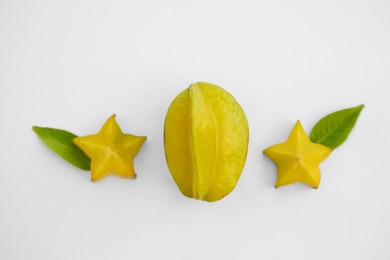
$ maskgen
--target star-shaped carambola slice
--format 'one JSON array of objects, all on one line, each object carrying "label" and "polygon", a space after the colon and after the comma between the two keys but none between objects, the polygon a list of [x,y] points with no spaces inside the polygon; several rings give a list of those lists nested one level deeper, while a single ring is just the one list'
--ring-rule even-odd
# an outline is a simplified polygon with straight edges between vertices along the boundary
[{"label": "star-shaped carambola slice", "polygon": [[297,182],[302,182],[316,189],[319,185],[321,176],[319,166],[320,163],[325,160],[332,150],[331,148],[323,145],[311,142],[311,141],[305,132],[299,120],[291,132],[288,140],[282,143],[274,145],[264,150],[263,153],[269,157],[277,166],[277,182],[276,180],[275,188]]},{"label": "star-shaped carambola slice", "polygon": [[124,178],[135,178],[136,176],[134,170],[133,159],[136,156],[142,145],[146,140],[146,137],[142,136],[137,136],[123,133],[115,119],[115,115],[112,115],[105,123],[99,132],[94,135],[79,137],[73,139],[74,144],[80,148],[87,156],[91,158],[91,180],[94,182],[98,181],[111,174]]}]

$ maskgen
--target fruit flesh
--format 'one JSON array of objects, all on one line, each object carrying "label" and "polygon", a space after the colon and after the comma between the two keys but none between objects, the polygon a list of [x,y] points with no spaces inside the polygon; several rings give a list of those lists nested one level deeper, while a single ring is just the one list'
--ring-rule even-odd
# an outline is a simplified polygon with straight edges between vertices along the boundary
[{"label": "fruit flesh", "polygon": [[223,89],[215,85],[206,83],[195,83],[178,95],[172,103],[168,110],[165,122],[164,140],[167,163],[172,175],[180,190],[185,196],[201,200],[216,201],[221,199],[233,190],[241,174],[245,162],[248,142],[248,124],[243,110],[234,98]]},{"label": "fruit flesh", "polygon": [[297,121],[287,141],[269,147],[262,152],[269,157],[276,164],[278,169],[277,174],[277,180],[275,184],[275,188],[297,182],[301,182],[306,184],[315,189],[317,189],[320,183],[321,176],[320,171],[319,164],[327,158],[332,151],[332,149],[323,145],[312,142],[305,132],[299,120]]}]

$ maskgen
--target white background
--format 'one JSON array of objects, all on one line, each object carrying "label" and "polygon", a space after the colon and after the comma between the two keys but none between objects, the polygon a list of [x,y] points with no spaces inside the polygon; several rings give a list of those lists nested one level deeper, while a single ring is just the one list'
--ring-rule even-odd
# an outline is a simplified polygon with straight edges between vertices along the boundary
[{"label": "white background", "polygon": [[[22,1],[0,0],[0,259],[157,259],[180,260],[257,259],[390,259],[390,172],[389,168],[390,120],[388,113],[390,105],[390,4],[389,0],[346,1],[340,0],[328,1],[182,1],[115,1],[72,0],[68,1]],[[189,199],[181,195],[170,175],[165,161],[162,136],[165,113],[172,99],[191,82],[204,81],[222,86],[236,98],[246,113],[250,127],[250,138],[247,162],[236,189],[220,202],[210,203]],[[317,191],[299,183],[274,190],[276,169],[273,163],[261,153],[263,149],[286,139],[296,120],[300,119],[307,132],[323,116],[336,110],[362,104],[366,106],[348,140],[321,165],[322,181]],[[30,128],[35,125],[66,129],[79,135],[95,134],[112,113],[117,113],[117,119],[124,132],[147,136],[148,140],[135,160],[136,180],[122,179],[112,176],[95,184],[89,181],[89,174],[66,163],[47,148]]]}]

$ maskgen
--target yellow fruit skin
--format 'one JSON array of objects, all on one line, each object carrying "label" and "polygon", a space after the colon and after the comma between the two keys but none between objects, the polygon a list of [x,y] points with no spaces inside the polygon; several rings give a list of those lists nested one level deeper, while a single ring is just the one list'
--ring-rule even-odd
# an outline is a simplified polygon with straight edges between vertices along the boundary
[{"label": "yellow fruit skin", "polygon": [[277,174],[277,180],[275,186],[275,188],[297,182],[301,182],[312,187],[312,188],[317,189],[320,183],[321,176],[320,171],[319,164],[327,158],[332,151],[332,149],[323,145],[312,142],[305,132],[299,120],[297,121],[287,141],[267,148],[262,152],[266,155],[276,164],[278,169]]},{"label": "yellow fruit skin", "polygon": [[199,82],[193,84],[177,96],[170,105],[165,121],[164,136],[164,143],[167,163],[173,177],[181,192],[188,197],[211,202],[221,199],[233,190],[240,176],[245,163],[247,151],[249,134],[247,119],[243,110],[234,98],[222,88],[212,84]]},{"label": "yellow fruit skin", "polygon": [[133,160],[146,140],[146,136],[136,136],[129,134],[124,134],[115,119],[115,113],[106,122],[98,133],[93,135],[78,137],[73,139],[74,144],[80,148],[85,154],[91,158],[91,181],[96,182],[106,177],[111,174],[113,174],[123,178],[128,178],[132,179],[136,178],[133,164]]}]

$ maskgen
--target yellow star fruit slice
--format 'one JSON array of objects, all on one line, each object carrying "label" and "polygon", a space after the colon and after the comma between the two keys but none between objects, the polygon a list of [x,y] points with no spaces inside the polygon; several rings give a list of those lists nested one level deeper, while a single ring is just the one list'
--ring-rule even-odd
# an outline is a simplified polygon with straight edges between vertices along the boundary
[{"label": "yellow star fruit slice", "polygon": [[207,83],[198,82],[191,85],[174,99],[169,108],[165,119],[164,140],[166,158],[169,169],[180,191],[187,197],[210,202],[220,200],[234,189],[244,167],[247,152],[249,132],[247,120],[244,112],[233,96],[220,87]]},{"label": "yellow star fruit slice", "polygon": [[305,132],[299,120],[297,121],[287,141],[269,147],[262,152],[271,159],[277,166],[277,180],[275,186],[275,188],[297,182],[301,182],[313,188],[317,189],[320,183],[321,176],[319,164],[327,158],[332,151],[332,149],[323,145],[312,142]]},{"label": "yellow star fruit slice", "polygon": [[137,136],[123,133],[115,119],[115,115],[112,115],[105,123],[101,129],[97,134],[79,137],[73,139],[74,144],[80,148],[91,160],[91,181],[96,182],[106,177],[111,174],[115,175],[119,177],[132,179],[136,178],[136,174],[134,170],[133,159],[137,155],[143,144],[146,140],[146,136]]}]

